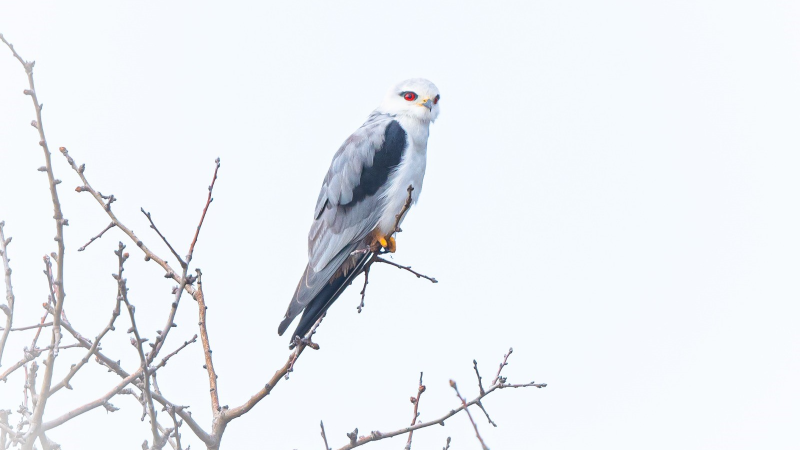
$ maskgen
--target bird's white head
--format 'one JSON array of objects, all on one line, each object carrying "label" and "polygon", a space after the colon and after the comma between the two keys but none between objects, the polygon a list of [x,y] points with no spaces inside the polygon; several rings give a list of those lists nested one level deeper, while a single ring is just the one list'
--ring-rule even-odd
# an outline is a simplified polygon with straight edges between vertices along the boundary
[{"label": "bird's white head", "polygon": [[438,116],[439,112],[440,93],[438,89],[433,83],[426,79],[420,78],[416,78],[403,81],[390,88],[377,110],[382,113],[409,116],[424,122],[434,122]]}]

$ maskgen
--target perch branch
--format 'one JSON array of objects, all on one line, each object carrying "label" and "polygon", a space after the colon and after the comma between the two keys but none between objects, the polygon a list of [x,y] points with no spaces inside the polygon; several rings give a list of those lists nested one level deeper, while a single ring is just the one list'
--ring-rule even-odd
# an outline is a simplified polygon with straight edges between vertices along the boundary
[{"label": "perch branch", "polygon": [[434,278],[417,272],[411,269],[411,266],[404,266],[377,256],[375,259],[376,262],[385,263],[391,265],[400,269],[405,270],[413,274],[418,278],[423,278],[428,280],[435,284],[439,282]]}]

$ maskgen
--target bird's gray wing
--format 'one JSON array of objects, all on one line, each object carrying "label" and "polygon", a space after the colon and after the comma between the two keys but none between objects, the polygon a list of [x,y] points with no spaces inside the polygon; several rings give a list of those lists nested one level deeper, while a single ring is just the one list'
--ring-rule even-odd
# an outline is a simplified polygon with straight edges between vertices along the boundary
[{"label": "bird's gray wing", "polygon": [[391,116],[374,112],[367,121],[347,139],[334,156],[320,191],[308,240],[308,264],[300,281],[279,330],[279,335],[320,291],[340,268],[347,270],[349,265],[355,265],[355,261],[347,261],[352,252],[366,245],[363,241],[376,226],[383,212],[384,194],[389,176],[399,163],[407,144],[405,131]]}]

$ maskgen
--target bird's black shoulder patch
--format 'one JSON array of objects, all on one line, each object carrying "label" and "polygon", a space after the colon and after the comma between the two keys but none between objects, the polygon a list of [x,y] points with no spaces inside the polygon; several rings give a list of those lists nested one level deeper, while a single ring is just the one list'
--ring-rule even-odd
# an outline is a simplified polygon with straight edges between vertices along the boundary
[{"label": "bird's black shoulder patch", "polygon": [[391,172],[400,163],[403,153],[407,146],[407,136],[405,131],[397,121],[393,120],[388,125],[385,131],[385,135],[384,142],[381,148],[375,153],[372,166],[363,168],[359,183],[353,190],[353,196],[351,202],[340,206],[352,206],[367,197],[373,195],[386,183]]}]

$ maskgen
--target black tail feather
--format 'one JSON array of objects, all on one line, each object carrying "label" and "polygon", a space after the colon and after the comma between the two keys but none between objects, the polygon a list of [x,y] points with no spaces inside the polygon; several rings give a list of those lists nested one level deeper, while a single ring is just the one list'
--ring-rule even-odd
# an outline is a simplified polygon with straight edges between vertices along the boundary
[{"label": "black tail feather", "polygon": [[352,282],[358,275],[362,273],[367,263],[373,256],[373,252],[367,252],[359,259],[357,264],[347,274],[341,274],[330,281],[322,289],[309,303],[306,307],[302,315],[297,327],[292,335],[290,342],[294,342],[295,336],[303,338],[317,321]]}]

